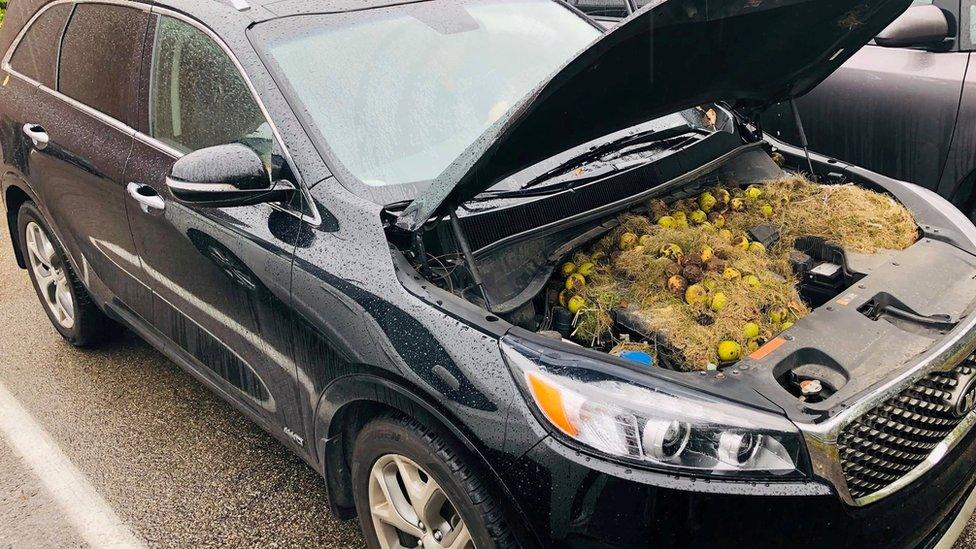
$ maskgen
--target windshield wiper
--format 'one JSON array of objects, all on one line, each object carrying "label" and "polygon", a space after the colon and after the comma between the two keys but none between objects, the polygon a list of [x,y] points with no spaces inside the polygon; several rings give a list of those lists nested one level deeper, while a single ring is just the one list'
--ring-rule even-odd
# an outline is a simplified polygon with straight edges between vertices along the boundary
[{"label": "windshield wiper", "polygon": [[695,132],[695,129],[688,126],[682,126],[661,130],[649,130],[628,135],[603,143],[565,161],[553,168],[523,184],[520,189],[483,193],[477,198],[484,199],[492,199],[550,194],[602,177],[619,170],[617,166],[608,163],[595,170],[588,172],[570,180],[559,181],[544,187],[540,186],[589,163],[629,147],[628,152],[634,152],[638,149],[637,145],[647,145],[669,140]]},{"label": "windshield wiper", "polygon": [[683,126],[660,130],[649,130],[625,136],[606,142],[564,162],[554,168],[524,184],[521,189],[525,189],[535,186],[548,180],[577,168],[588,162],[598,159],[618,149],[631,144],[662,141],[689,133],[694,130],[688,126]]}]

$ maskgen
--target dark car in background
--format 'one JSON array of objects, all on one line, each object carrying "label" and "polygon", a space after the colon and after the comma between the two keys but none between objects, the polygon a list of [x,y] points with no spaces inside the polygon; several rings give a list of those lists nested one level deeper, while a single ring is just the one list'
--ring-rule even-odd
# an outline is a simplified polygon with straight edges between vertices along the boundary
[{"label": "dark car in background", "polygon": [[[341,518],[357,516],[370,548],[725,546],[930,546],[955,540],[976,504],[976,314],[976,227],[933,192],[850,165],[843,174],[855,185],[885,192],[914,213],[919,240],[870,264],[840,259],[829,298],[772,347],[724,371],[679,371],[641,365],[546,334],[548,283],[568,254],[612,230],[620,215],[657,199],[677,201],[725,180],[743,186],[785,176],[755,118],[771,105],[809,91],[908,7],[908,0],[667,0],[607,32],[561,2],[546,0],[440,0],[401,3],[379,0],[22,0],[13,3],[0,36],[0,185],[15,253],[56,330],[75,346],[89,346],[126,325],[323,474],[332,511]],[[789,377],[800,368],[828,374],[836,390],[814,403],[792,389]],[[839,167],[815,154],[810,166],[824,178]],[[807,166],[802,154],[783,146],[786,169]]]},{"label": "dark car in background", "polygon": [[[973,56],[976,45],[976,2],[968,0],[916,0],[904,15],[874,41],[863,48],[814,90],[796,101],[810,148],[827,156],[931,189],[949,200],[971,218],[976,218],[976,66]],[[783,105],[769,111],[763,118],[764,129],[772,135],[796,145],[801,142],[790,106]]]}]

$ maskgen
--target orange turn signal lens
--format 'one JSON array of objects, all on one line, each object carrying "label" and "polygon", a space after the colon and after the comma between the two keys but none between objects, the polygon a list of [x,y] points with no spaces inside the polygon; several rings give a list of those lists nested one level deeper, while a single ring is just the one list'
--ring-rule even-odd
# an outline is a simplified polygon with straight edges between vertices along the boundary
[{"label": "orange turn signal lens", "polygon": [[579,434],[578,428],[570,420],[565,408],[560,388],[542,376],[530,371],[526,376],[531,393],[535,402],[549,421],[567,435],[575,437]]}]

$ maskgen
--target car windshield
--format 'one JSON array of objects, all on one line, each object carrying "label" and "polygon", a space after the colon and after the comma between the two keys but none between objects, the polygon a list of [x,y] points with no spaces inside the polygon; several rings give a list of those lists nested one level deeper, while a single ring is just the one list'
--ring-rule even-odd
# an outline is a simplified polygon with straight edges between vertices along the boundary
[{"label": "car windshield", "polygon": [[470,1],[424,3],[340,14],[298,16],[261,25],[255,34],[259,49],[289,95],[306,123],[347,171],[370,187],[387,187],[433,180],[491,126],[540,83],[601,35],[599,30],[561,4],[551,0],[474,0]]}]

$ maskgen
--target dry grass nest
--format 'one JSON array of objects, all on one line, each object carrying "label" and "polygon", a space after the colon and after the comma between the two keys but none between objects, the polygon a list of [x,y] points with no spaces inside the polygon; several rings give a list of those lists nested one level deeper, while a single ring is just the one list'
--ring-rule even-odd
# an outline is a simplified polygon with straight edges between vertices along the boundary
[{"label": "dry grass nest", "polygon": [[[853,252],[874,253],[882,249],[903,250],[918,239],[917,226],[909,211],[889,196],[852,185],[818,185],[797,174],[743,189],[731,186],[714,188],[698,196],[668,204],[654,199],[642,211],[621,216],[617,227],[586,252],[577,254],[572,263],[584,280],[560,295],[563,302],[578,296],[574,337],[587,345],[620,346],[613,330],[611,311],[624,308],[633,313],[691,369],[705,369],[711,364],[733,361],[753,350],[810,312],[801,299],[789,256],[798,237],[817,236]],[[747,230],[768,223],[780,231],[779,242],[768,250],[749,242]]]}]

